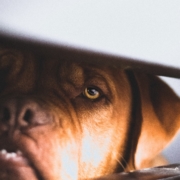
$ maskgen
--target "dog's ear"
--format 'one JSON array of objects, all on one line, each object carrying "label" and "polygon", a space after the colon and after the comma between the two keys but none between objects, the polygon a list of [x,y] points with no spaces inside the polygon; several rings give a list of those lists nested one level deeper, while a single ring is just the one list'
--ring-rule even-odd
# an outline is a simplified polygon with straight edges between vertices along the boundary
[{"label": "dog's ear", "polygon": [[154,158],[167,144],[177,132],[180,126],[180,99],[171,89],[171,88],[158,78],[154,76],[148,75],[139,74],[135,74],[136,79],[139,89],[141,102],[142,124],[141,129],[138,140],[137,145],[134,162],[135,167],[138,169],[148,166],[148,162]]}]

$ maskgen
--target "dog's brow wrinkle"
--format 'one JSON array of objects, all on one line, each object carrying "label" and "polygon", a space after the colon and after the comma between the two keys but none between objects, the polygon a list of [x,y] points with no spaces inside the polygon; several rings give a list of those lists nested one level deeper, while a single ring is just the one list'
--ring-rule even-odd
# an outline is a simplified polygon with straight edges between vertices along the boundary
[{"label": "dog's brow wrinkle", "polygon": [[70,73],[72,79],[74,74],[75,75],[78,77],[83,77],[83,72],[82,68],[78,65],[74,64],[72,64],[71,68],[72,72],[71,70],[72,74]]},{"label": "dog's brow wrinkle", "polygon": [[15,51],[16,52],[11,51],[13,52],[9,51],[11,52],[6,52],[3,54],[1,54],[0,61],[0,69],[2,70],[6,70],[6,71],[8,70],[10,74],[14,76],[15,75],[20,71],[24,63],[24,59],[23,54],[19,53]]},{"label": "dog's brow wrinkle", "polygon": [[80,66],[73,63],[71,64],[65,64],[60,68],[59,73],[60,78],[66,80],[66,82],[68,82],[74,85],[75,86],[81,86],[83,84],[84,80],[84,74],[83,70]]}]

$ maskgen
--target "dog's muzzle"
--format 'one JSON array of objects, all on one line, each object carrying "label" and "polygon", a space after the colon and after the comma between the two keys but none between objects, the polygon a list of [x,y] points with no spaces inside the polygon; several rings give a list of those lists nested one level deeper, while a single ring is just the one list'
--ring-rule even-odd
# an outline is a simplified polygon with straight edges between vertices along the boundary
[{"label": "dog's muzzle", "polygon": [[23,129],[32,128],[36,126],[44,125],[50,122],[52,118],[50,116],[44,109],[41,104],[31,99],[19,98],[11,98],[13,99],[4,100],[1,102],[0,109],[0,117],[1,127],[1,131],[11,131],[14,129]]}]

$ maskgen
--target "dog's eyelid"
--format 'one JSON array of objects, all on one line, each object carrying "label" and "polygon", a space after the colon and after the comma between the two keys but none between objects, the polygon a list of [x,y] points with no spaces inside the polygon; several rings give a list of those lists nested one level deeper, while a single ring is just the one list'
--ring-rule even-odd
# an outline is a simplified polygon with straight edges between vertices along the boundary
[{"label": "dog's eyelid", "polygon": [[111,91],[108,90],[110,90],[108,81],[101,76],[99,75],[94,76],[96,77],[92,77],[88,79],[87,79],[84,85],[85,88],[85,86],[88,87],[93,87],[99,89],[102,93],[103,94],[107,94]]}]

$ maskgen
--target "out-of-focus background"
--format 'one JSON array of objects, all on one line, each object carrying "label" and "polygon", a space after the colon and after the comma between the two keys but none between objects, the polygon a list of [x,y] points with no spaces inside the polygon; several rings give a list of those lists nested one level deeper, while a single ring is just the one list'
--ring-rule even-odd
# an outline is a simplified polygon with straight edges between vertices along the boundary
[{"label": "out-of-focus background", "polygon": [[[91,0],[76,1],[62,0],[48,0],[44,1],[26,0],[1,0],[0,5],[0,32],[16,35],[25,38],[31,38],[41,40],[45,42],[50,42],[62,44],[66,46],[71,46],[82,49],[85,49],[133,58],[152,63],[155,63],[169,67],[180,68],[180,34],[180,0],[175,0],[171,1],[167,0],[135,0],[137,1],[129,0],[97,0],[99,1]],[[166,156],[170,163],[180,163],[180,134],[167,149],[162,152]],[[180,97],[180,79],[167,78],[161,77],[166,81],[167,81]]]},{"label": "out-of-focus background", "polygon": [[[169,163],[180,163],[180,133],[177,134],[177,135],[172,141],[168,147],[167,145],[167,148],[161,153],[165,156]],[[170,78],[165,77],[161,77],[165,82],[169,84],[179,97],[180,97],[180,79]]]}]

